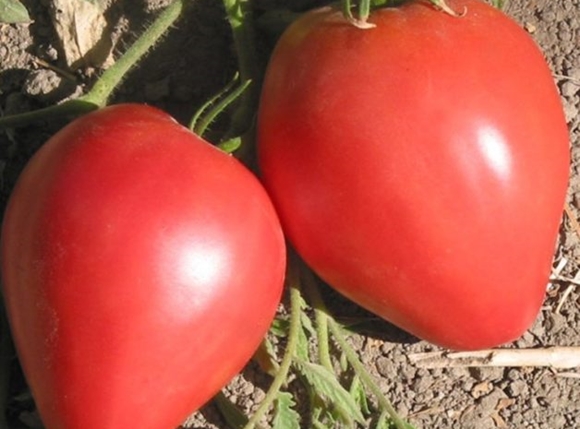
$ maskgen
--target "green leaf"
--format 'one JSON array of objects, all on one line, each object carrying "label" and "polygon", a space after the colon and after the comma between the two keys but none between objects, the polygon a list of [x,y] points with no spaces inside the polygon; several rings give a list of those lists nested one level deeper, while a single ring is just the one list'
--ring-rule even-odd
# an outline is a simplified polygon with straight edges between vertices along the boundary
[{"label": "green leaf", "polygon": [[345,353],[341,353],[339,360],[339,363],[341,371],[346,372],[348,368],[348,359]]},{"label": "green leaf", "polygon": [[301,323],[304,328],[305,328],[309,335],[310,336],[314,336],[316,333],[316,331],[311,320],[306,313],[302,313],[301,316]]},{"label": "green leaf", "polygon": [[386,412],[382,412],[377,422],[375,429],[392,429],[390,422],[387,416]]},{"label": "green leaf", "polygon": [[309,342],[305,332],[301,324],[298,328],[297,336],[296,357],[300,360],[309,361]]},{"label": "green leaf", "polygon": [[287,392],[279,392],[275,401],[275,411],[272,429],[300,429],[300,416],[293,408],[295,403],[291,394]]},{"label": "green leaf", "polygon": [[288,319],[278,316],[273,322],[270,328],[270,333],[275,336],[280,337],[287,337],[289,329],[290,324]]},{"label": "green leaf", "polygon": [[0,23],[6,23],[10,24],[21,23],[26,23],[31,22],[31,19],[26,8],[24,6],[19,0],[0,0]]},{"label": "green leaf", "polygon": [[316,420],[312,422],[312,424],[314,429],[333,429],[333,428],[328,426],[320,421]]},{"label": "green leaf", "polygon": [[296,363],[297,368],[317,394],[336,408],[341,418],[345,423],[349,424],[353,421],[360,423],[364,423],[364,417],[357,404],[350,394],[337,380],[336,375],[321,365],[315,364],[310,362],[297,360]]},{"label": "green leaf", "polygon": [[273,346],[270,340],[266,336],[254,354],[253,359],[260,367],[263,371],[270,375],[274,377],[279,370],[280,366],[277,360],[277,357]]},{"label": "green leaf", "polygon": [[229,400],[221,390],[214,398],[213,401],[217,408],[229,427],[239,429],[243,428],[248,422],[247,416],[234,404]]},{"label": "green leaf", "polygon": [[364,415],[369,415],[370,413],[367,396],[362,383],[358,375],[355,375],[350,386],[349,393]]},{"label": "green leaf", "polygon": [[[388,416],[386,412],[383,412],[379,417],[375,426],[374,425],[374,429],[398,429],[398,428],[394,423]],[[415,429],[415,427],[407,422],[404,422],[404,425],[405,429]]]}]

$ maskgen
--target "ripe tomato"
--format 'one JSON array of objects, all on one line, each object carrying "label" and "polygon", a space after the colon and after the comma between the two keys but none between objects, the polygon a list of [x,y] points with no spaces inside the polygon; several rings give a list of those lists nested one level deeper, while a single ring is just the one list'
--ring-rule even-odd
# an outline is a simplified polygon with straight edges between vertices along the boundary
[{"label": "ripe tomato", "polygon": [[544,297],[567,186],[569,162],[568,132],[557,90],[546,62],[534,42],[514,21],[480,0],[449,0],[448,5],[465,15],[455,18],[434,8],[428,1],[417,0],[373,12],[369,21],[377,27],[363,31],[347,23],[338,10],[328,7],[308,12],[287,29],[275,49],[266,74],[258,121],[258,158],[264,182],[278,210],[285,232],[302,257],[324,280],[353,301],[427,341],[455,349],[480,349],[515,340],[534,321]]},{"label": "ripe tomato", "polygon": [[281,295],[285,266],[285,247],[279,220],[265,191],[256,178],[236,160],[186,130],[165,113],[144,105],[117,105],[77,119],[51,139],[36,153],[18,180],[6,210],[1,242],[2,274],[6,304],[20,360],[47,429],[127,429],[172,429],[210,398],[240,370],[251,357],[271,323]]}]

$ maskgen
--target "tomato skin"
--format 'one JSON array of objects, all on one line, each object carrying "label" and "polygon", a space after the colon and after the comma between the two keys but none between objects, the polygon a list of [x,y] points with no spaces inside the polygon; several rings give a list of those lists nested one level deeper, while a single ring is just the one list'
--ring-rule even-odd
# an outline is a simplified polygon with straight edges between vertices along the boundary
[{"label": "tomato skin", "polygon": [[287,237],[307,263],[330,285],[358,304],[427,341],[453,349],[481,349],[512,341],[521,335],[535,319],[543,301],[567,187],[569,163],[568,132],[561,103],[548,66],[534,42],[515,22],[480,0],[448,0],[448,4],[456,11],[466,10],[465,16],[453,17],[437,10],[428,1],[410,1],[399,7],[374,11],[369,20],[376,28],[362,31],[345,22],[339,11],[328,7],[306,13],[285,32],[275,49],[266,74],[258,119],[258,159],[263,181],[277,208]]},{"label": "tomato skin", "polygon": [[285,245],[279,221],[269,198],[260,183],[242,164],[183,128],[165,113],[148,106],[127,104],[108,107],[74,121],[45,144],[30,161],[15,187],[5,214],[2,233],[2,272],[7,309],[21,363],[47,429],[116,429],[136,427],[143,429],[174,428],[221,389],[249,360],[270,325],[280,299],[285,269]]}]

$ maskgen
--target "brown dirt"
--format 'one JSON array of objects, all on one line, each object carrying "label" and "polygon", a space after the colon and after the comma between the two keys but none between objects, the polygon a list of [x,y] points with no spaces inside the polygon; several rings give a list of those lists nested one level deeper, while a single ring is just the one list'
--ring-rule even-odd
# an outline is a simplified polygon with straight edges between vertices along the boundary
[{"label": "brown dirt", "polygon": [[[377,331],[352,338],[365,364],[378,378],[382,387],[399,411],[419,428],[446,428],[481,429],[504,428],[580,428],[580,373],[573,370],[561,371],[536,367],[512,368],[466,368],[422,369],[409,362],[409,353],[435,349],[424,342],[396,341],[385,338],[384,331],[392,328],[378,322]],[[231,40],[222,9],[215,0],[198,0],[187,18],[181,21],[126,81],[117,93],[115,101],[142,101],[162,107],[182,121],[229,80],[235,68]],[[555,262],[567,260],[560,275],[571,279],[580,272],[580,231],[576,221],[580,215],[580,0],[511,0],[506,10],[533,36],[545,53],[559,88],[569,125],[573,159],[568,201],[570,216],[565,216]],[[48,1],[25,0],[34,22],[27,25],[0,25],[0,105],[4,115],[49,105],[83,91],[94,79],[87,70],[71,79],[54,70],[38,64],[35,57],[62,68],[61,54],[48,14]],[[517,348],[580,345],[580,291],[571,281],[559,280],[551,284],[545,305],[534,326],[510,347]],[[0,132],[0,169],[2,176],[1,196],[3,204],[24,161],[63,123],[58,122],[9,132]],[[116,29],[122,33],[121,51],[152,18],[160,1],[121,1],[116,13],[119,20]],[[269,379],[250,366],[226,388],[228,395],[244,409],[251,410],[262,400]],[[11,391],[10,417],[15,427],[40,427],[33,405],[21,380],[17,376]],[[191,417],[185,425],[192,428],[220,429],[225,427],[212,407],[208,406]],[[256,3],[262,7],[283,3],[300,10],[321,2],[312,0],[295,0],[288,2],[261,0]],[[337,308],[347,313],[360,311],[331,292],[327,292]]]}]

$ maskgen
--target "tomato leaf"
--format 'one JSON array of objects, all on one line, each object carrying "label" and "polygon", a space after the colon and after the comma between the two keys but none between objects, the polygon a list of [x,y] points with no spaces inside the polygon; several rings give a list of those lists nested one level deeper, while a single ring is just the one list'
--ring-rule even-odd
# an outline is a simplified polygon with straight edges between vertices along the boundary
[{"label": "tomato leaf", "polygon": [[309,359],[309,343],[308,338],[301,324],[298,328],[298,338],[296,350],[295,354],[298,359],[308,361]]},{"label": "tomato leaf", "polygon": [[260,367],[264,372],[274,377],[278,371],[280,367],[278,363],[276,354],[273,346],[271,342],[268,338],[264,338],[262,342],[259,347],[254,354],[253,359]]},{"label": "tomato leaf", "polygon": [[[375,426],[374,425],[374,429],[398,429],[398,428],[388,416],[386,412],[383,412],[379,417]],[[415,429],[415,427],[407,422],[403,422],[404,426],[405,429]]]},{"label": "tomato leaf", "polygon": [[385,412],[382,412],[377,422],[375,429],[392,429],[389,421]]},{"label": "tomato leaf", "polygon": [[370,413],[367,396],[365,392],[363,384],[362,384],[358,375],[355,375],[351,383],[350,387],[349,392],[351,396],[363,414],[369,415]]},{"label": "tomato leaf", "polygon": [[273,322],[270,328],[270,333],[277,337],[287,337],[289,329],[289,319],[278,316]]},{"label": "tomato leaf", "polygon": [[334,374],[324,367],[320,365],[296,359],[296,365],[297,369],[304,377],[317,394],[334,406],[338,412],[342,420],[347,423],[354,421],[360,423],[364,423],[364,417],[356,402],[345,388],[339,383]]},{"label": "tomato leaf", "polygon": [[315,331],[310,320],[303,311],[307,306],[306,302],[305,302],[303,297],[299,297],[300,303],[301,312],[300,323],[298,329],[298,340],[295,355],[300,360],[309,361],[309,338],[308,334],[314,335]]},{"label": "tomato leaf", "polygon": [[25,6],[18,0],[0,0],[0,23],[7,23],[11,24],[16,23],[27,23],[31,21],[31,19]]},{"label": "tomato leaf", "polygon": [[340,369],[344,372],[347,371],[348,367],[348,361],[347,357],[345,353],[341,353],[339,360]]},{"label": "tomato leaf", "polygon": [[292,408],[296,405],[291,394],[287,392],[279,392],[276,398],[275,405],[275,412],[272,429],[300,429],[300,415]]},{"label": "tomato leaf", "polygon": [[308,316],[307,314],[303,313],[301,315],[301,321],[302,325],[306,330],[308,332],[309,336],[313,336],[316,335],[316,331],[312,323],[312,321]]},{"label": "tomato leaf", "polygon": [[248,419],[246,415],[233,403],[229,400],[221,390],[214,398],[213,402],[216,406],[224,419],[230,427],[235,428],[242,428],[248,423]]}]

